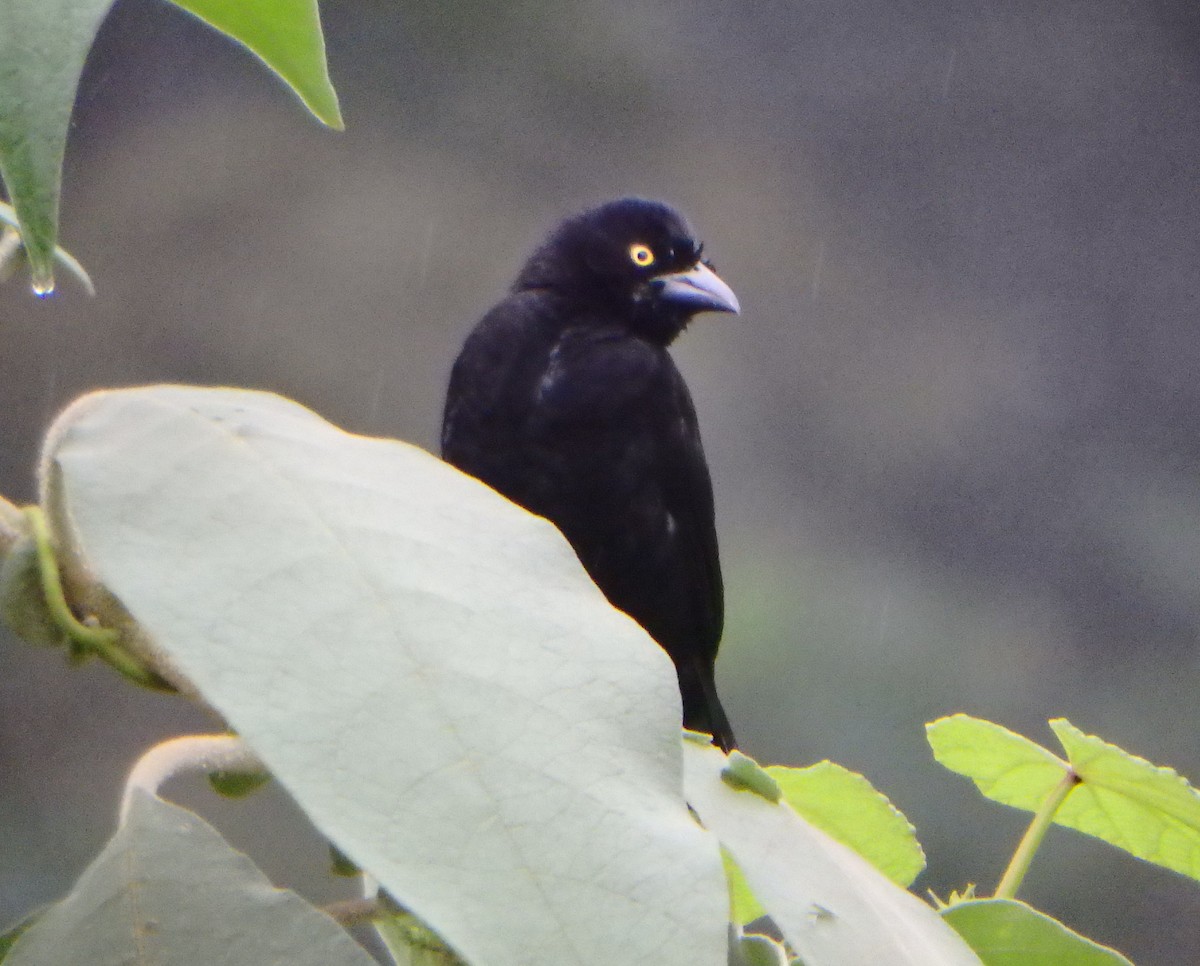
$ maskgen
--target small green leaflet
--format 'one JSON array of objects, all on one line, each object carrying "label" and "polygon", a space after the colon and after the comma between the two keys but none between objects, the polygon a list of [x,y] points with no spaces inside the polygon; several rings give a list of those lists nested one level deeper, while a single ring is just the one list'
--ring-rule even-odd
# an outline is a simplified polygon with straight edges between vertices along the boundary
[{"label": "small green leaflet", "polygon": [[1035,812],[1063,777],[1068,764],[1037,744],[997,724],[961,713],[933,721],[926,726],[927,737],[937,761],[953,772],[971,778],[984,796],[1000,803]]},{"label": "small green leaflet", "polygon": [[[774,785],[775,794],[763,794],[768,801],[777,801],[780,793],[790,807],[813,825],[857,852],[899,886],[908,887],[925,866],[925,857],[912,826],[901,812],[863,776],[830,761],[824,761],[805,767],[768,766],[764,769],[746,758]],[[729,886],[734,921],[744,926],[765,914],[733,858],[724,849],[722,853]],[[730,773],[736,763],[733,754],[722,778],[734,788]],[[750,770],[743,764],[741,775]]]},{"label": "small green leaflet", "polygon": [[960,714],[927,724],[927,736],[938,761],[952,771],[972,779],[986,797],[1006,805],[1035,812],[1070,768],[1080,780],[1054,816],[1055,823],[1095,836],[1142,859],[1200,880],[1200,793],[1175,771],[1150,763],[1096,737],[1086,735],[1062,718],[1049,722],[1067,755],[1065,762],[1042,747],[994,723]]},{"label": "small green leaflet", "polygon": [[736,860],[752,890],[776,924],[793,952],[808,966],[903,966],[979,966],[979,959],[966,944],[927,904],[890,881],[858,854],[805,821],[783,801],[773,803],[765,797],[734,788],[723,775],[728,759],[718,750],[684,742],[684,795],[704,826]]},{"label": "small green leaflet", "polygon": [[988,899],[962,902],[942,910],[942,916],[968,943],[986,966],[1132,966],[1129,960],[1112,949],[1097,944],[1076,933],[1054,919],[1019,901],[1004,899]]},{"label": "small green leaflet", "polygon": [[1084,734],[1062,718],[1049,722],[1083,783],[1069,794],[1055,821],[1118,846],[1138,857],[1200,880],[1200,793],[1174,770],[1150,763],[1096,737]]},{"label": "small green leaflet", "polygon": [[766,915],[766,911],[754,895],[747,882],[744,874],[729,851],[722,846],[721,855],[729,889],[732,921],[740,926],[744,926]]},{"label": "small green leaflet", "polygon": [[788,804],[810,823],[856,851],[897,884],[908,887],[925,867],[925,855],[907,818],[863,776],[831,761],[823,761],[804,768],[769,766],[766,771],[779,785]]}]

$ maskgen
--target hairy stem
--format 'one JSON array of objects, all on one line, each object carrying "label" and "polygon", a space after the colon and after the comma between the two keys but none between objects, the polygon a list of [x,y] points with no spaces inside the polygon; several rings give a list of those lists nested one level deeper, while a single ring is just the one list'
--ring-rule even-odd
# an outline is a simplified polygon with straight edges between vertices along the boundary
[{"label": "hairy stem", "polygon": [[157,796],[160,788],[168,779],[183,773],[197,771],[208,773],[219,771],[246,773],[266,772],[265,766],[239,737],[230,734],[184,735],[154,746],[137,761],[127,778],[120,808],[120,822],[124,821],[131,805],[134,792],[139,790]]},{"label": "hairy stem", "polygon": [[114,630],[82,622],[75,615],[67,602],[55,556],[53,542],[43,512],[39,507],[31,506],[24,509],[36,549],[39,573],[44,597],[49,615],[56,625],[68,637],[72,654],[82,657],[93,652],[134,683],[156,690],[176,690],[158,674],[145,666],[120,645],[118,633]]}]

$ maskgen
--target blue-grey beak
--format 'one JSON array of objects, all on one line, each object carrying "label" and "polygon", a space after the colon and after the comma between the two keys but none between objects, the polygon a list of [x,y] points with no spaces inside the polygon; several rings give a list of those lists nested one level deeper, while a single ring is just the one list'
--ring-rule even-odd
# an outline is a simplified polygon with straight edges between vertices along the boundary
[{"label": "blue-grey beak", "polygon": [[740,304],[734,292],[719,276],[702,262],[690,270],[660,277],[652,283],[656,289],[661,300],[688,308],[695,312],[704,311],[730,312],[736,314],[740,312]]}]

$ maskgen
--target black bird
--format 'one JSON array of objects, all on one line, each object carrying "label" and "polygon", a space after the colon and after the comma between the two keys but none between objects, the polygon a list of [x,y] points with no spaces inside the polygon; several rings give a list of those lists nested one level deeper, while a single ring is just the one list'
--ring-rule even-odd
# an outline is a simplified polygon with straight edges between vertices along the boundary
[{"label": "black bird", "polygon": [[608,601],[638,621],[675,661],[682,698],[684,727],[712,733],[722,749],[731,750],[736,742],[715,690],[714,664],[722,631],[724,605],[711,484],[690,393],[666,349],[697,312],[739,312],[737,297],[712,269],[683,217],[665,203],[625,198],[599,206],[563,222],[529,258],[508,295],[485,315],[468,337],[451,371],[440,442],[444,459],[559,527]]}]

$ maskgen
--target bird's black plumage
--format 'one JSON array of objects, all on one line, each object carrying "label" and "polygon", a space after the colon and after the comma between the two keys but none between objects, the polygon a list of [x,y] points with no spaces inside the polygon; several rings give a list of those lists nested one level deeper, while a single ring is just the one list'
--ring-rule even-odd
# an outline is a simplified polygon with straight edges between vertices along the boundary
[{"label": "bird's black plumage", "polygon": [[508,296],[487,313],[469,335],[451,372],[441,439],[444,459],[558,526],[609,601],[638,621],[675,660],[682,698],[684,726],[710,732],[727,751],[735,741],[714,686],[714,664],[723,627],[723,590],[715,527],[712,489],[690,393],[666,349],[698,311],[739,311],[735,295],[710,269],[685,220],[667,204],[628,198],[597,207],[562,223],[526,262]]}]

